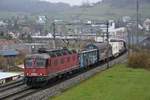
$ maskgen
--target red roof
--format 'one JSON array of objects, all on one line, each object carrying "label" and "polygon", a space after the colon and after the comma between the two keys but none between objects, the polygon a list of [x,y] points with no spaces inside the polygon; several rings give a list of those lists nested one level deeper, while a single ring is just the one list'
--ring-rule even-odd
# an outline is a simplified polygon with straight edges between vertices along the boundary
[{"label": "red roof", "polygon": [[0,39],[0,43],[1,47],[3,45],[14,45],[16,43],[14,42],[16,41],[12,40]]}]

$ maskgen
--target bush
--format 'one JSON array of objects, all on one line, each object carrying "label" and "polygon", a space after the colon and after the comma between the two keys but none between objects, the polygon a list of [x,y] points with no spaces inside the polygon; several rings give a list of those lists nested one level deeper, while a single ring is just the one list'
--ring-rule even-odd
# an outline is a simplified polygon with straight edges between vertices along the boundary
[{"label": "bush", "polygon": [[129,60],[128,58],[129,62],[128,60],[128,66],[134,68],[141,68],[150,69],[150,52],[145,50],[140,50],[140,51],[132,53],[129,55]]},{"label": "bush", "polygon": [[16,66],[12,66],[14,67],[10,67],[9,70],[11,72],[18,72],[23,71],[23,69]]},{"label": "bush", "polygon": [[0,56],[0,68],[1,70],[7,68],[7,61],[4,57]]}]

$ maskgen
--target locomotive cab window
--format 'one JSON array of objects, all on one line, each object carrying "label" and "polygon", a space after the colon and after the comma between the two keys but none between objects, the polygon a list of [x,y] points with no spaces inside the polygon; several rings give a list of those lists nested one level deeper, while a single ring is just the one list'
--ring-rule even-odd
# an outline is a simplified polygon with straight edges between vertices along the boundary
[{"label": "locomotive cab window", "polygon": [[36,59],[36,66],[39,67],[45,67],[46,65],[46,59]]},{"label": "locomotive cab window", "polygon": [[26,59],[25,62],[25,67],[32,67],[33,59]]}]

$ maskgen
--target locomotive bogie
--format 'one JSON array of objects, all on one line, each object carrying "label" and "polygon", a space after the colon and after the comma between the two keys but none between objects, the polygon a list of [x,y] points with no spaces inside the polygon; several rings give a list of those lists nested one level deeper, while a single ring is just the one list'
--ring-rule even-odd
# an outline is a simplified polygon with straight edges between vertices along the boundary
[{"label": "locomotive bogie", "polygon": [[32,77],[34,76],[30,77],[27,77],[27,75],[24,79],[24,82],[28,85],[26,86],[34,87],[38,87],[46,85],[48,80],[48,77],[40,77],[42,76],[38,77]]}]

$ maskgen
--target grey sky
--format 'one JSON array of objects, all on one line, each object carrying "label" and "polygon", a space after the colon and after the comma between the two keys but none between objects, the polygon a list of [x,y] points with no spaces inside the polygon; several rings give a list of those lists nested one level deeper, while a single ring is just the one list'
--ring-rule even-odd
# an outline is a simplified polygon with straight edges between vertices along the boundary
[{"label": "grey sky", "polygon": [[68,3],[72,5],[80,5],[84,2],[90,1],[88,2],[93,3],[100,1],[102,0],[41,0],[44,1],[48,1],[56,3],[57,2],[63,2]]}]

